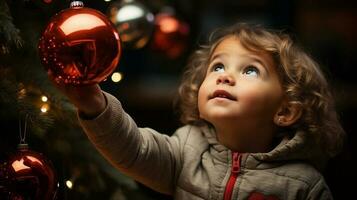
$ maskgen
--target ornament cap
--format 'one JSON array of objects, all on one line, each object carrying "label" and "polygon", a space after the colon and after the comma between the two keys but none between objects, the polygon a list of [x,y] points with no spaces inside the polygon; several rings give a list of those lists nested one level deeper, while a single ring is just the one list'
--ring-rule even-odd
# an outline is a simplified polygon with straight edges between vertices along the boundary
[{"label": "ornament cap", "polygon": [[84,3],[81,1],[72,1],[70,4],[70,8],[80,8],[84,7]]},{"label": "ornament cap", "polygon": [[18,149],[21,150],[28,150],[29,147],[27,143],[21,143],[19,144],[18,145]]}]

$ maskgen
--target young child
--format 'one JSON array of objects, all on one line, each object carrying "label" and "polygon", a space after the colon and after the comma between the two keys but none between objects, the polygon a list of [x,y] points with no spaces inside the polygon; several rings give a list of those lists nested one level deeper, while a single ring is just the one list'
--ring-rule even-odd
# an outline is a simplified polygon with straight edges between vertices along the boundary
[{"label": "young child", "polygon": [[181,119],[185,126],[181,127],[170,137],[149,128],[139,128],[122,107],[119,101],[111,95],[102,91],[97,84],[83,87],[59,86],[79,110],[79,120],[90,140],[107,159],[122,172],[153,189],[163,193],[173,195],[175,199],[187,200],[192,199],[279,199],[283,200],[310,199],[333,199],[320,171],[329,157],[334,156],[341,148],[344,132],[338,121],[327,82],[317,64],[292,41],[287,35],[264,29],[260,27],[243,24],[237,24],[215,32],[208,46],[201,47],[191,58],[179,89],[179,102],[181,111]]}]

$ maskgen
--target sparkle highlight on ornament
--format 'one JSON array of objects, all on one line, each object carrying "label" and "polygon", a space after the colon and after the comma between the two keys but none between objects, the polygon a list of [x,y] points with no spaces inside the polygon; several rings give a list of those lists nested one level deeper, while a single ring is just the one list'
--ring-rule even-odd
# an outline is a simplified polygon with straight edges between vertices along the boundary
[{"label": "sparkle highlight on ornament", "polygon": [[112,81],[118,83],[116,82],[120,82],[122,79],[122,74],[119,72],[114,72],[111,77]]},{"label": "sparkle highlight on ornament", "polygon": [[96,17],[92,15],[88,14],[78,14],[68,18],[66,21],[65,20],[61,26],[60,24],[60,29],[65,33],[63,34],[68,35],[75,32],[80,31],[87,30],[91,30],[98,27],[107,25],[103,22],[103,21]]},{"label": "sparkle highlight on ornament", "polygon": [[66,181],[66,186],[70,189],[72,189],[73,185],[73,183],[69,180]]},{"label": "sparkle highlight on ornament", "polygon": [[12,165],[11,165],[15,172],[26,169],[30,169],[31,168],[25,165],[24,165],[23,161],[24,163],[24,159],[22,159],[19,161],[17,160],[12,163]]},{"label": "sparkle highlight on ornament", "polygon": [[[22,171],[20,170],[30,169],[30,167],[28,167],[28,166],[24,164],[24,159],[22,158],[19,160],[15,160],[11,165],[15,172]],[[43,165],[40,160],[32,156],[26,156],[26,158],[32,162],[35,162],[39,164],[39,165]]]},{"label": "sparkle highlight on ornament", "polygon": [[139,7],[135,5],[128,5],[124,7],[117,13],[117,20],[118,22],[122,22],[131,20],[139,18],[143,16],[144,15],[144,11]]},{"label": "sparkle highlight on ornament", "polygon": [[41,165],[43,165],[40,160],[32,156],[27,156],[25,157],[33,162],[35,162]]}]

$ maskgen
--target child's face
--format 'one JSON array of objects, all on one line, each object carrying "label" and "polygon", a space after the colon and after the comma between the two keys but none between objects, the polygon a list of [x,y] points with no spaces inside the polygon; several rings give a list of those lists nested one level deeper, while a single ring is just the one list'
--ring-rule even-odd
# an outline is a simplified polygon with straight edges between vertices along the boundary
[{"label": "child's face", "polygon": [[252,52],[243,47],[237,37],[231,36],[225,39],[217,46],[212,55],[205,78],[199,90],[198,97],[198,105],[200,117],[211,123],[215,126],[222,122],[222,120],[229,120],[241,124],[255,126],[258,124],[263,126],[268,125],[273,126],[273,118],[282,102],[283,98],[283,91],[275,67],[272,57],[268,54]]}]

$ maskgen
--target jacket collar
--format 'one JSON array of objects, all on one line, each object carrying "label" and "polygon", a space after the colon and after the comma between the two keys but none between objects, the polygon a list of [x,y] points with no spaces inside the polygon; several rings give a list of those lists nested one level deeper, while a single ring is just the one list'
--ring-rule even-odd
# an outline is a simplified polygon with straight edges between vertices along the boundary
[{"label": "jacket collar", "polygon": [[[324,167],[328,158],[326,154],[318,147],[320,147],[312,135],[301,131],[299,131],[295,133],[294,132],[292,137],[287,135],[281,139],[279,144],[273,149],[269,152],[265,153],[244,153],[242,160],[242,166],[253,169],[254,168],[258,169],[269,168],[279,165],[289,161],[304,161],[311,164],[315,167],[320,170]],[[214,128],[209,126],[204,126],[200,128],[207,139],[211,149],[215,150],[225,158],[217,158],[220,160],[227,160],[227,156],[231,151],[227,148],[218,142]]]}]

